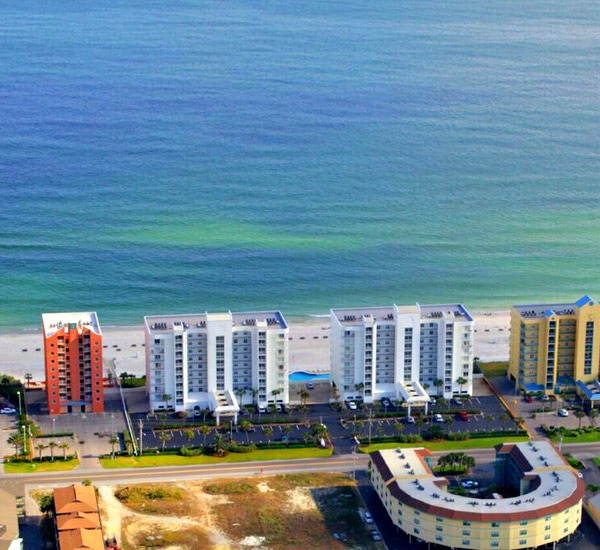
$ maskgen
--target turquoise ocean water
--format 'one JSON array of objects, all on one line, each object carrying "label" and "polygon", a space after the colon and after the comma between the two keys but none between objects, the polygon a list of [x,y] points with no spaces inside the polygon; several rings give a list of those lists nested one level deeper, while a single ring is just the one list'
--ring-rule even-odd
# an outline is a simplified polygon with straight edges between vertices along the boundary
[{"label": "turquoise ocean water", "polygon": [[326,313],[331,306],[450,301],[461,301],[469,307],[495,307],[536,300],[575,299],[585,292],[600,296],[600,3],[580,1],[327,1],[113,1],[108,3],[83,1],[68,4],[0,2],[0,328],[36,326],[42,311],[95,309],[103,324],[140,323],[144,314],[280,308],[288,316]]}]

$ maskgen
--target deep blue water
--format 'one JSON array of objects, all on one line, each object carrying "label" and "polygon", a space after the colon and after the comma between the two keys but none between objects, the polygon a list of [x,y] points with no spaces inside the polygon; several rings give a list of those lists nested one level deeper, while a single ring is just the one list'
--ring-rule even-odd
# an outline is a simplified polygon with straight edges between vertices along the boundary
[{"label": "deep blue water", "polygon": [[140,323],[143,314],[279,308],[288,316],[327,312],[330,307],[371,304],[460,301],[471,307],[501,306],[537,300],[576,299],[584,293],[599,295],[600,266],[600,3],[560,0],[502,1],[241,1],[165,2],[124,0],[103,3],[84,1],[69,4],[0,2],[0,327],[33,326],[43,311],[95,309],[103,324]]}]

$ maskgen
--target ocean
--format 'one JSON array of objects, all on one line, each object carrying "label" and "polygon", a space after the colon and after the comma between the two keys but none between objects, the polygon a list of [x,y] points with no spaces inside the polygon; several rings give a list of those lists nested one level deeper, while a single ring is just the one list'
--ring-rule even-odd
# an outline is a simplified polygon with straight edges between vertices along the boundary
[{"label": "ocean", "polygon": [[289,317],[326,313],[332,307],[460,301],[471,308],[499,307],[544,300],[575,300],[585,293],[600,296],[600,3],[567,0],[445,1],[191,1],[121,0],[56,4],[37,1],[0,3],[0,329],[39,326],[42,311],[96,310],[102,324],[140,324],[144,315],[225,310],[280,309]]}]

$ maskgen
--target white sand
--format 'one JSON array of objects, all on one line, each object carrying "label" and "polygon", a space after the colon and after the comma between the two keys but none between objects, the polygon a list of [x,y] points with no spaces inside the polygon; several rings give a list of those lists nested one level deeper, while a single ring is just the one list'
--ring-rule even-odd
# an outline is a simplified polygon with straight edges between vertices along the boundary
[{"label": "white sand", "polygon": [[[305,370],[315,372],[329,372],[329,319],[320,317],[300,322],[290,322],[289,354],[291,371]],[[44,380],[43,340],[41,330],[0,334],[0,373],[7,374],[23,379],[24,373],[31,373],[36,381]],[[118,371],[140,375],[145,373],[145,352],[143,327],[103,327],[104,359],[116,358]],[[475,355],[486,361],[508,359],[510,314],[509,309],[495,311],[476,311],[472,313],[475,319]]]}]

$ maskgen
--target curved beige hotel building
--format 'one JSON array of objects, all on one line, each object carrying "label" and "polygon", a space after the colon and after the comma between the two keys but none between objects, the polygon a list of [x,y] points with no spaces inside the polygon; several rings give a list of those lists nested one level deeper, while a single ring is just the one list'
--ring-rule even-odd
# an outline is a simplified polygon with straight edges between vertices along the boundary
[{"label": "curved beige hotel building", "polygon": [[436,477],[431,470],[431,452],[423,448],[397,449],[378,451],[371,454],[370,470],[372,483],[393,523],[408,535],[429,543],[452,548],[504,550],[533,548],[559,541],[571,535],[581,523],[582,501],[585,490],[583,481],[550,442],[530,442],[496,446],[495,483],[517,496],[484,499],[451,494],[446,490],[449,482],[445,477]]}]

